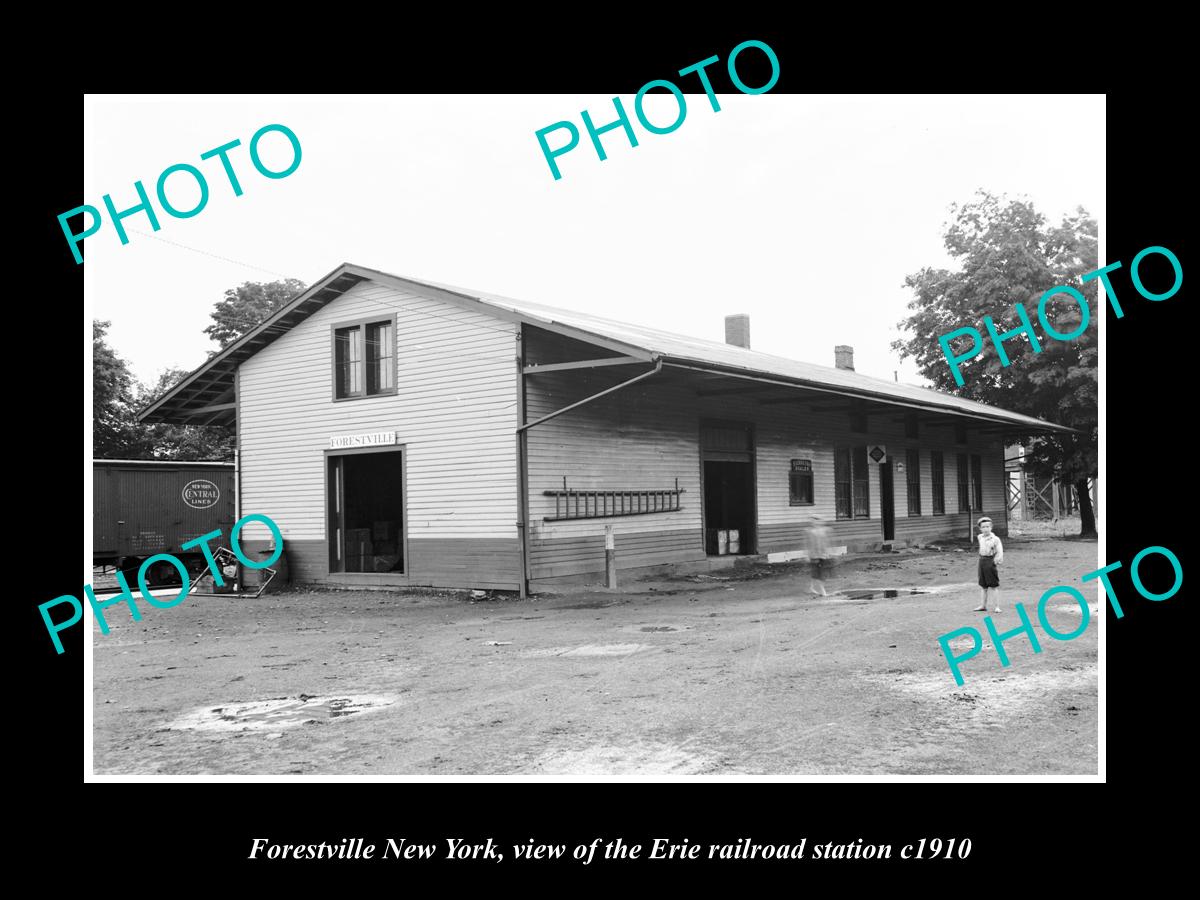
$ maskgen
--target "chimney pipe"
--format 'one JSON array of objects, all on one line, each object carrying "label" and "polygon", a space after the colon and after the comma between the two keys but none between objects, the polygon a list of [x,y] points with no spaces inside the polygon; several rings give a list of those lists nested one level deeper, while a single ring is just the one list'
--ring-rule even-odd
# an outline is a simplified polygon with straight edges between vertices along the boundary
[{"label": "chimney pipe", "polygon": [[750,349],[750,329],[749,316],[745,314],[725,316],[725,340],[727,344]]},{"label": "chimney pipe", "polygon": [[844,369],[854,371],[853,354],[853,347],[848,345],[837,345],[835,348],[835,368]]}]

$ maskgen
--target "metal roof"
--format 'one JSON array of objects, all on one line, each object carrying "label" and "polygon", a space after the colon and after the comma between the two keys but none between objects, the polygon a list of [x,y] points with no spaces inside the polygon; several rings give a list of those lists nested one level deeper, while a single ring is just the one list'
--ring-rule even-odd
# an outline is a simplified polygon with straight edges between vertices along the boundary
[{"label": "metal roof", "polygon": [[326,276],[248,334],[212,358],[139,414],[139,421],[208,422],[233,422],[233,403],[215,403],[213,399],[232,400],[233,374],[237,365],[361,280],[371,280],[404,291],[438,298],[466,308],[539,327],[649,361],[661,359],[668,366],[846,396],[1011,425],[1014,431],[1069,431],[1073,429],[942,392],[876,378],[845,369],[823,366],[716,342],[464,288],[398,276],[346,263]]}]

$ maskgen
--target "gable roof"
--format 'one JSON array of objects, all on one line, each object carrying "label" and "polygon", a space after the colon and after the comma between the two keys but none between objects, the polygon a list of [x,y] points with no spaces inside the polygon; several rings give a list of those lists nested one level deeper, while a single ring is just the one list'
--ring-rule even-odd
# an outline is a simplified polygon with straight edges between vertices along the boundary
[{"label": "gable roof", "polygon": [[238,365],[361,281],[369,280],[404,291],[443,300],[511,321],[528,324],[638,358],[680,368],[829,393],[988,421],[1023,432],[1072,431],[1062,426],[934,390],[879,379],[850,370],[818,365],[597,316],[432,282],[420,281],[344,263],[230,346],[215,355],[138,414],[139,421],[205,424],[234,423],[233,378]]}]

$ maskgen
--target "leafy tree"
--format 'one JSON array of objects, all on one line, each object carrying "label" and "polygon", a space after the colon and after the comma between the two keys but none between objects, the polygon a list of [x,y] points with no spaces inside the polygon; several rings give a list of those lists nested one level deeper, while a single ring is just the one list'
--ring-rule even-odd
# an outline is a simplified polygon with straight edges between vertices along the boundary
[{"label": "leafy tree", "polygon": [[[1081,285],[1079,277],[1098,268],[1096,222],[1081,208],[1051,227],[1029,202],[1008,200],[980,191],[970,203],[950,207],[953,219],[946,229],[945,246],[958,265],[955,270],[924,268],[904,280],[916,297],[907,305],[914,312],[898,324],[909,336],[892,343],[902,358],[913,357],[921,373],[940,390],[1075,428],[1079,433],[1033,437],[1026,462],[1038,474],[1055,475],[1075,485],[1082,519],[1081,537],[1097,534],[1086,479],[1098,477],[1098,354],[1096,317],[1104,313],[1097,305],[1096,280]],[[1038,323],[1037,304],[1046,290],[1067,284],[1085,295],[1092,315],[1087,327],[1079,337],[1066,341],[1050,338]],[[980,355],[959,365],[965,386],[958,387],[937,338],[967,325],[984,332],[984,350]],[[1011,364],[1003,366],[982,325],[983,316],[990,315],[999,334],[1021,326],[1015,305],[1025,306],[1041,349],[1037,353],[1024,335],[1003,342]],[[1081,309],[1069,296],[1061,295],[1047,304],[1046,319],[1058,334],[1072,333],[1081,323]],[[951,342],[954,353],[966,353],[972,343],[969,334]]]},{"label": "leafy tree", "polygon": [[305,289],[306,285],[301,281],[289,278],[269,283],[247,282],[236,288],[226,289],[224,299],[217,302],[211,316],[215,323],[203,330],[223,349],[234,342],[272,314]]},{"label": "leafy tree", "polygon": [[232,459],[234,444],[234,430],[227,426],[157,424],[149,425],[136,422],[136,412],[164,393],[189,372],[182,369],[166,369],[153,386],[142,385],[133,378],[127,363],[104,341],[111,322],[93,321],[93,458],[197,460]]},{"label": "leafy tree", "polygon": [[[207,460],[232,459],[235,446],[235,430],[231,426],[183,425],[163,423],[149,425],[136,422],[137,411],[161,396],[189,373],[184,369],[170,368],[161,373],[153,385],[140,384],[133,378],[128,365],[104,340],[111,322],[95,320],[93,324],[93,456],[97,458],[148,458],[178,460]],[[304,290],[307,285],[294,278],[267,283],[247,282],[238,287],[226,290],[224,298],[217,302],[211,316],[214,322],[204,331],[224,349]]]},{"label": "leafy tree", "polygon": [[[235,446],[235,430],[232,426],[159,423],[152,425],[142,425],[149,452],[155,459],[184,460],[233,460]],[[138,386],[137,403],[138,409],[144,407],[163,395],[189,373],[187,369],[169,368],[161,373],[156,383],[151,386],[142,384]]]},{"label": "leafy tree", "polygon": [[126,362],[106,342],[107,331],[112,323],[108,321],[93,320],[93,457],[98,458],[135,458],[145,452],[144,441],[135,423],[136,404],[134,397],[135,382]]}]

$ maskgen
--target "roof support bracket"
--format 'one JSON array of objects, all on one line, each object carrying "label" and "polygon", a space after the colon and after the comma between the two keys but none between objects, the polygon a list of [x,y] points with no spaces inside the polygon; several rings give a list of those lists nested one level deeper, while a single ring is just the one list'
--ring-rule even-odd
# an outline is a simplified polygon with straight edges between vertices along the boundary
[{"label": "roof support bracket", "polygon": [[625,388],[645,379],[657,374],[661,371],[663,363],[661,358],[655,361],[655,367],[650,370],[567,406],[531,422],[518,426],[517,433],[522,432],[596,400],[604,396]]}]

